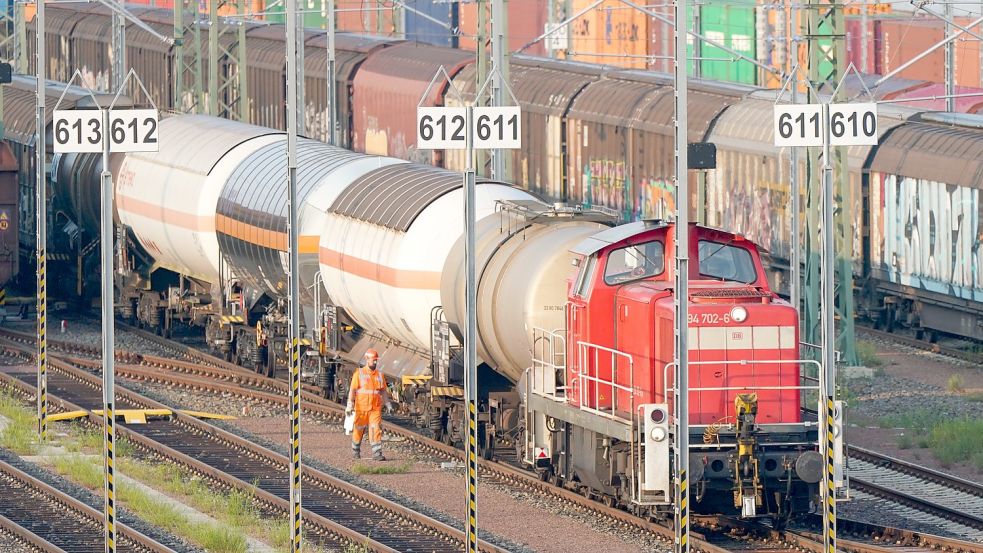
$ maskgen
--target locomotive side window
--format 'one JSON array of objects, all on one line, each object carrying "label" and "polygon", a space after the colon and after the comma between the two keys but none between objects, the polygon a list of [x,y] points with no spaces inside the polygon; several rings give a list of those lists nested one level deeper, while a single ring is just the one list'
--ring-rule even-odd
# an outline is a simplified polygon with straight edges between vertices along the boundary
[{"label": "locomotive side window", "polygon": [[664,244],[660,241],[653,241],[642,244],[638,244],[617,249],[610,252],[607,258],[604,275],[605,283],[609,285],[614,285],[645,278],[661,274],[664,269]]},{"label": "locomotive side window", "polygon": [[576,282],[574,289],[575,295],[581,297],[587,297],[590,283],[593,279],[593,275],[595,268],[597,255],[590,255],[585,261],[581,263],[581,267]]},{"label": "locomotive side window", "polygon": [[751,254],[746,249],[722,243],[702,240],[699,243],[699,268],[701,276],[736,282],[751,283],[757,280],[757,274]]}]

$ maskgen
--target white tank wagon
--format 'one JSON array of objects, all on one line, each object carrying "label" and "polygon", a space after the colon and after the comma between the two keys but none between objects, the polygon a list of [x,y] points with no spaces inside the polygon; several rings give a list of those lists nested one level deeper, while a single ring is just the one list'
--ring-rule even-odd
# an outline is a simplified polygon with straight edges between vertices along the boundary
[{"label": "white tank wagon", "polygon": [[[461,390],[463,371],[458,355],[464,322],[463,186],[460,174],[429,166],[356,153],[302,138],[298,144],[299,247],[303,327],[310,347],[304,357],[306,375],[315,377],[329,395],[343,393],[351,365],[370,346],[382,352],[381,367],[401,385],[410,385],[409,402],[445,420]],[[154,277],[128,280],[143,283],[139,289],[123,289],[124,296],[138,298],[141,321],[164,331],[175,321],[206,326],[208,340],[234,360],[270,374],[286,365],[287,209],[285,135],[276,131],[203,116],[176,116],[161,122],[161,152],[120,155],[115,161],[119,217],[143,253],[153,258]],[[533,328],[557,329],[564,327],[565,281],[572,269],[570,249],[602,226],[571,210],[553,209],[526,192],[503,183],[479,179],[477,187],[479,310],[477,314],[484,393],[499,394],[499,405],[516,401],[514,385],[531,362]],[[418,392],[426,394],[427,405],[419,406]],[[432,398],[447,402],[433,411]],[[457,433],[451,422],[442,431]]]}]

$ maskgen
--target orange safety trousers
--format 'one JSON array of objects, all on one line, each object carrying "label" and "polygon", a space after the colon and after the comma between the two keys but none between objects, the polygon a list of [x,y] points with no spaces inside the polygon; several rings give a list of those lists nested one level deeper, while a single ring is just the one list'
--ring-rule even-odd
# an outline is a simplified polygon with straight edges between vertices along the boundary
[{"label": "orange safety trousers", "polygon": [[370,411],[356,411],[353,431],[352,434],[352,443],[353,449],[359,449],[366,429],[368,430],[368,435],[373,454],[379,453],[382,449],[382,431],[381,426],[382,418],[382,414],[381,410],[374,410]]}]

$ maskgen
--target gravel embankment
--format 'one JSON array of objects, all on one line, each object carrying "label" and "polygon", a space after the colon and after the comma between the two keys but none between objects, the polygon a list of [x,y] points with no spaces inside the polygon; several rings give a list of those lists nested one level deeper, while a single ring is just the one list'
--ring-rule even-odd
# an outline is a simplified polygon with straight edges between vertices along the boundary
[{"label": "gravel embankment", "polygon": [[[0,448],[0,457],[3,461],[81,501],[101,512],[104,506],[103,496],[94,494],[87,489],[32,463],[28,463],[6,449]],[[179,552],[194,553],[207,553],[202,549],[198,548],[171,534],[136,517],[127,508],[120,506],[119,511],[119,520],[147,536]]]}]

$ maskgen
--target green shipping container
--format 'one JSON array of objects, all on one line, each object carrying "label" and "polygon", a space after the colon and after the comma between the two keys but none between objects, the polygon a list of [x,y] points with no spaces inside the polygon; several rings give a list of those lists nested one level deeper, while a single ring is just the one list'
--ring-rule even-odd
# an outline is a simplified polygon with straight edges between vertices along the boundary
[{"label": "green shipping container", "polygon": [[[296,7],[303,12],[304,27],[310,29],[326,29],[327,16],[326,13],[327,3],[320,0],[299,0]],[[265,19],[271,22],[281,24],[285,23],[285,4],[284,0],[267,0],[264,4],[264,9]]]},{"label": "green shipping container", "polygon": [[[754,2],[730,1],[725,4],[721,2],[705,4],[700,9],[700,34],[746,56],[751,59],[756,59],[756,37],[755,6]],[[735,56],[704,41],[700,63],[703,78],[754,85],[758,84],[758,67],[746,60],[732,61]]]}]

